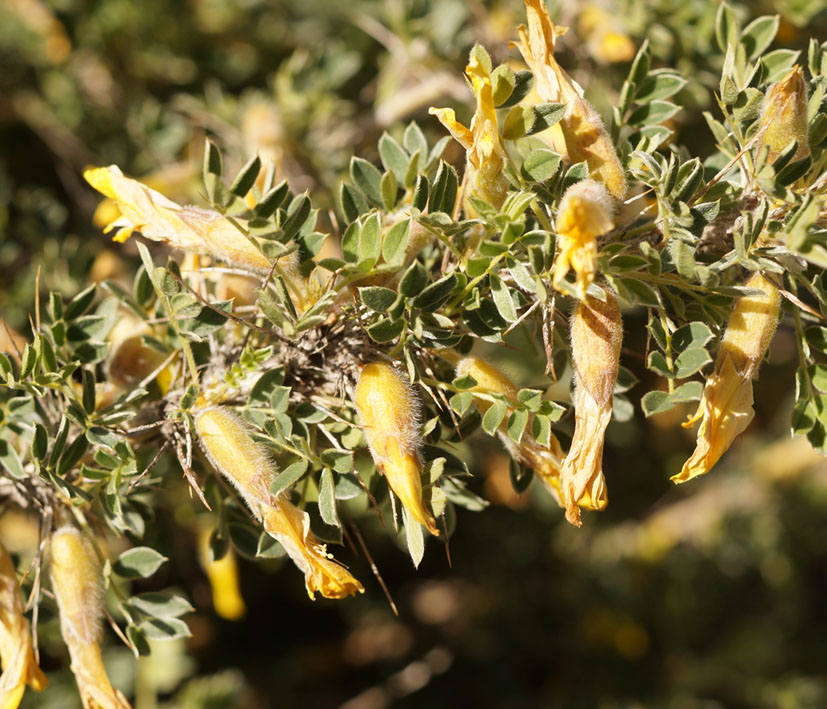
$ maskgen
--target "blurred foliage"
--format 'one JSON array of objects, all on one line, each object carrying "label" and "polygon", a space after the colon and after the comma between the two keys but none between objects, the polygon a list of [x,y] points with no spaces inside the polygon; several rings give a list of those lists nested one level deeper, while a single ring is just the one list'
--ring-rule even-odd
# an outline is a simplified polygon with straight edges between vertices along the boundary
[{"label": "blurred foliage", "polygon": [[[526,15],[522,2],[231,2],[149,3],[8,0],[0,9],[0,303],[4,390],[0,389],[0,452],[4,469],[0,538],[24,571],[42,560],[37,551],[59,505],[96,532],[106,557],[107,607],[133,651],[108,630],[102,647],[108,675],[139,709],[153,707],[386,706],[815,707],[827,705],[823,663],[827,466],[810,445],[825,448],[825,185],[827,9],[821,0],[548,3],[556,23],[569,27],[555,53],[604,118],[636,195],[618,216],[630,241],[602,240],[596,288],[618,293],[624,305],[625,347],[603,459],[612,504],[578,530],[565,523],[552,494],[492,436],[514,450],[524,427],[541,441],[552,428],[566,448],[573,430],[566,318],[577,292],[568,280],[555,298],[551,285],[555,214],[565,189],[588,175],[585,163],[572,165],[555,127],[560,112],[531,92],[515,110],[508,101],[522,90],[514,77],[499,106],[510,198],[502,205],[466,204],[464,220],[454,211],[466,156],[427,112],[430,106],[452,105],[465,126],[475,110],[461,71],[471,51],[519,72],[526,66],[509,44]],[[313,529],[368,587],[363,597],[309,604],[285,551],[256,525],[195,448],[195,470],[209,513],[184,478],[197,392],[182,376],[123,379],[112,332],[120,319],[155,365],[189,350],[207,393],[220,389],[299,482],[284,480],[311,513]],[[115,165],[179,204],[198,204],[246,221],[269,259],[297,253],[302,277],[318,263],[334,274],[297,313],[295,288],[286,271],[249,302],[206,261],[171,259],[163,247],[110,244],[100,232],[119,212],[88,189],[81,172],[91,165]],[[668,480],[692,447],[679,423],[699,396],[744,273],[760,269],[779,278],[789,298],[755,393],[756,423],[711,475],[675,489]],[[446,499],[446,549],[391,527],[391,500],[338,385],[378,351],[398,360],[424,394],[427,474]],[[755,146],[764,93],[796,63],[808,68],[810,157],[769,156]],[[52,596],[42,594],[36,626],[47,691],[26,693],[22,707],[80,706]],[[523,386],[516,409],[494,398],[485,414],[439,351],[466,351],[472,342]],[[336,356],[304,370],[279,352],[292,340],[314,356],[326,337]],[[400,613],[395,617],[355,536],[359,531]],[[254,189],[231,191],[255,154],[261,159]],[[402,252],[422,224],[432,236],[412,258]],[[237,565],[223,574],[209,566],[209,548]],[[303,438],[314,443],[297,455],[285,449]],[[30,573],[23,582],[24,598],[39,588]],[[162,417],[166,427],[125,433]],[[676,329],[703,324],[682,340]]]}]

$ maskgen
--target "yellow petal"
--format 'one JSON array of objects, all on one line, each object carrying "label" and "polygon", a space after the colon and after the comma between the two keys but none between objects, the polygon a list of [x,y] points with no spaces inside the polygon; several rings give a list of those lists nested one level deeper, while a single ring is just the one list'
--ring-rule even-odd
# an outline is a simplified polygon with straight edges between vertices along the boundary
[{"label": "yellow petal", "polygon": [[216,407],[198,414],[195,419],[195,427],[201,442],[215,468],[236,486],[255,515],[261,520],[265,530],[280,542],[296,565],[304,572],[306,585],[310,598],[317,591],[330,598],[339,598],[363,591],[363,587],[344,567],[332,560],[311,532],[309,515],[292,504],[284,494],[274,499],[269,490],[277,472],[265,449],[250,438],[248,426],[236,415],[227,409]]},{"label": "yellow petal", "polygon": [[102,636],[103,592],[100,563],[89,541],[74,527],[68,525],[60,528],[52,534],[51,547],[51,580],[60,613],[61,634],[70,652],[72,672],[75,676],[85,709],[129,709],[130,705],[119,691],[113,688],[108,678],[102,659],[99,643]]},{"label": "yellow petal", "polygon": [[752,385],[751,379],[740,374],[735,369],[732,358],[727,357],[719,372],[713,375],[706,384],[700,408],[703,416],[698,432],[695,450],[680,472],[670,478],[674,483],[679,484],[710,471],[735,440],[747,427],[754,417]]},{"label": "yellow petal", "polygon": [[473,146],[473,136],[472,132],[458,121],[454,110],[450,108],[439,108],[431,107],[428,113],[437,117],[437,118],[451,134],[466,150],[470,150]]},{"label": "yellow petal", "polygon": [[260,513],[265,530],[281,543],[294,563],[304,572],[307,591],[310,598],[314,598],[316,592],[321,593],[323,597],[337,599],[364,592],[362,584],[350,574],[346,568],[335,561],[327,554],[324,546],[315,537],[310,530],[310,519],[308,514],[288,501],[285,496],[280,496],[273,504],[260,507]]},{"label": "yellow petal", "polygon": [[422,466],[417,456],[409,452],[402,451],[397,440],[389,437],[385,442],[385,452],[386,458],[381,465],[381,472],[385,475],[389,485],[405,507],[418,522],[427,528],[430,533],[436,536],[440,535],[433,513],[424,505],[421,479],[422,471]]},{"label": "yellow petal", "polygon": [[3,672],[0,678],[0,709],[16,709],[22,698],[27,684],[36,690],[41,690],[48,682],[37,665],[33,653],[30,626],[25,616],[15,568],[5,547],[0,544],[0,660],[2,660]]},{"label": "yellow petal", "polygon": [[568,109],[559,124],[564,134],[570,159],[574,162],[586,162],[592,178],[600,180],[617,200],[622,201],[625,197],[627,189],[625,174],[614,147],[599,115],[589,102],[583,98],[583,90],[559,65],[554,56],[556,39],[565,32],[565,28],[556,27],[551,20],[543,0],[526,0],[528,27],[521,25],[518,29],[520,39],[517,45],[535,77],[537,93],[545,101],[563,103]]},{"label": "yellow petal", "polygon": [[243,233],[247,221],[240,219],[231,220],[217,212],[193,207],[182,207],[139,181],[125,177],[115,165],[104,168],[89,168],[84,171],[84,177],[93,187],[116,203],[121,216],[112,226],[121,227],[115,236],[116,240],[122,241],[134,230],[139,230],[146,238],[167,243],[182,250],[210,254],[233,265],[261,272],[268,272],[272,264]]},{"label": "yellow petal", "polygon": [[434,535],[439,534],[433,515],[427,508],[422,498],[421,467],[419,452],[419,410],[418,401],[404,378],[390,365],[378,361],[363,367],[354,395],[354,399],[365,436],[377,467],[386,477],[391,488],[410,513]]},{"label": "yellow petal", "polygon": [[685,427],[702,417],[695,450],[680,472],[671,478],[676,485],[708,472],[749,424],[754,416],[751,382],[770,343],[777,326],[782,297],[775,285],[758,271],[744,283],[745,287],[758,291],[755,295],[739,297],[732,309],[716,360],[715,371],[707,382],[697,413],[685,423]]},{"label": "yellow petal", "polygon": [[246,614],[246,607],[241,594],[237,561],[234,553],[229,548],[221,559],[211,561],[210,554],[210,542],[211,530],[205,526],[199,533],[199,556],[211,587],[214,610],[219,617],[233,621],[241,619]]},{"label": "yellow petal", "polygon": [[84,709],[131,709],[131,705],[120,691],[113,687],[108,677],[102,658],[100,646],[96,643],[70,645],[71,668],[77,683]]},{"label": "yellow petal", "polygon": [[571,446],[560,473],[560,487],[566,510],[566,518],[570,523],[580,526],[579,506],[584,506],[585,495],[592,509],[603,509],[607,503],[607,494],[602,469],[602,458],[605,430],[611,418],[613,394],[619,367],[619,359],[623,330],[619,307],[613,295],[607,292],[605,303],[593,298],[579,302],[572,317],[571,334],[572,359],[575,372],[574,406],[575,410],[575,429]]}]

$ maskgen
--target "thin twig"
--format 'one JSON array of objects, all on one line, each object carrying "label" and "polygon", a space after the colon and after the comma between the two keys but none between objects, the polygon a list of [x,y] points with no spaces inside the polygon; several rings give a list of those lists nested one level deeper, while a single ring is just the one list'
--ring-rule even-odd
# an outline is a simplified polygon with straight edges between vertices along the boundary
[{"label": "thin twig", "polygon": [[130,485],[127,490],[126,495],[129,495],[132,491],[143,479],[150,471],[158,461],[164,452],[170,445],[170,441],[166,439],[152,460],[141,473]]},{"label": "thin twig", "polygon": [[380,585],[385,595],[394,614],[398,617],[399,611],[381,574],[371,555],[357,526],[346,510],[342,511],[369,564],[372,572]]}]

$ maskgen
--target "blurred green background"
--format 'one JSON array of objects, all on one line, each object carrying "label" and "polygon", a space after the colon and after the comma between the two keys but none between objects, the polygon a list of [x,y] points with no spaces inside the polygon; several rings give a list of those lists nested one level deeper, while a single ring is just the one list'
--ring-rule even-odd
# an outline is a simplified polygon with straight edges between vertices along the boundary
[{"label": "blurred green background", "polygon": [[[154,656],[136,663],[110,632],[106,657],[116,684],[132,692],[137,709],[153,707],[422,707],[825,707],[827,698],[827,465],[801,440],[788,440],[796,346],[782,324],[756,389],[756,422],[712,475],[677,489],[667,480],[692,448],[692,434],[677,426],[684,411],[609,425],[604,466],[612,502],[604,514],[588,515],[582,530],[572,528],[540,485],[518,497],[510,488],[507,458],[492,440],[473,440],[472,487],[493,502],[483,513],[461,512],[448,552],[432,541],[419,572],[378,523],[362,531],[401,614],[395,617],[363,557],[354,562],[354,573],[368,585],[365,596],[345,601],[308,601],[297,573],[273,565],[239,561],[247,615],[240,623],[218,619],[189,531],[192,509],[161,508],[151,541],[173,560],[142,591],[173,585],[189,593],[199,612],[189,617],[191,639],[156,645]],[[500,61],[523,18],[522,2],[395,1],[377,2],[194,0],[179,2],[113,0],[4,0],[0,9],[0,316],[24,339],[34,300],[36,271],[41,268],[41,288],[71,296],[91,279],[132,280],[134,245],[112,246],[93,221],[99,199],[81,179],[84,165],[114,163],[181,202],[198,202],[201,149],[208,135],[224,148],[230,174],[255,152],[269,152],[295,192],[311,189],[315,205],[335,210],[334,194],[352,153],[373,159],[382,130],[398,133],[413,118],[433,137],[443,133],[426,111],[430,105],[456,105],[462,119],[469,117],[471,98],[460,75],[470,46],[478,40]],[[686,108],[675,121],[675,143],[705,158],[715,147],[700,113],[710,107],[722,60],[712,36],[717,3],[698,0],[617,2],[600,5],[636,47],[648,36],[659,65],[677,67],[691,82],[678,98]],[[574,26],[560,57],[605,114],[628,69],[628,61],[607,62],[577,23],[586,3],[568,2],[555,9],[560,22]],[[805,49],[809,38],[827,39],[824,4],[818,0],[735,3],[742,19],[780,12],[783,21],[776,46]],[[78,700],[49,610],[41,622],[44,665],[52,684],[42,695],[27,694],[24,707],[73,707]],[[542,364],[536,340],[516,332],[507,353],[494,355],[522,385],[542,383]],[[623,364],[646,383],[653,383],[643,364],[645,318],[627,312]],[[16,520],[5,514],[0,534],[14,536]]]}]

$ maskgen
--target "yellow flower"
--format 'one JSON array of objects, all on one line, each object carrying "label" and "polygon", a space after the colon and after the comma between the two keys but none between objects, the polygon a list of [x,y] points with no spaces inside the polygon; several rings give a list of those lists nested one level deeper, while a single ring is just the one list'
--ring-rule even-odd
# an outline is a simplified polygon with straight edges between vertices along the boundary
[{"label": "yellow flower", "polygon": [[238,567],[235,555],[229,548],[221,559],[214,560],[210,559],[210,544],[211,530],[205,525],[199,530],[199,557],[208,579],[211,587],[214,610],[219,617],[233,621],[243,618],[246,612],[246,608],[240,589]]},{"label": "yellow flower", "polygon": [[37,665],[32,648],[32,640],[29,623],[25,616],[16,572],[8,551],[0,543],[0,658],[2,662],[3,672],[0,678],[0,709],[16,709],[21,700],[27,684],[39,692],[45,687],[47,680]]},{"label": "yellow flower", "polygon": [[433,535],[439,535],[434,516],[424,502],[421,478],[422,465],[419,453],[419,409],[418,402],[408,383],[394,368],[387,364],[376,362],[363,367],[354,395],[354,400],[365,435],[378,470],[385,476],[391,489],[411,515]]},{"label": "yellow flower", "polygon": [[51,580],[60,613],[61,634],[70,652],[72,671],[76,678],[84,709],[130,709],[130,705],[121,692],[112,687],[103,662],[99,643],[102,637],[103,591],[100,564],[90,544],[73,526],[63,526],[53,533],[51,543]]},{"label": "yellow flower", "polygon": [[[535,472],[559,502],[559,478],[563,457],[563,452],[558,440],[551,433],[548,445],[540,445],[526,430],[519,444],[512,440],[506,432],[507,417],[500,426],[499,437],[514,458],[527,467]],[[475,356],[469,356],[460,360],[456,366],[457,376],[471,376],[477,384],[468,391],[502,396],[512,402],[516,402],[519,390],[504,373],[483,359]],[[484,415],[493,403],[489,400],[475,395],[474,403],[479,412]]]},{"label": "yellow flower", "polygon": [[[114,241],[124,242],[136,230],[149,239],[166,243],[184,251],[208,254],[233,266],[261,273],[269,273],[272,264],[247,236],[248,221],[240,218],[229,219],[216,211],[190,206],[183,207],[137,180],[125,177],[117,166],[85,169],[84,177],[91,186],[115,202],[120,213],[116,220],[106,226],[105,234],[117,228]],[[283,276],[298,309],[306,310],[311,299],[308,282],[299,273],[297,252],[293,252],[277,264],[276,273]]]},{"label": "yellow flower", "polygon": [[802,69],[797,64],[784,78],[770,87],[766,94],[759,130],[763,132],[759,143],[769,148],[769,162],[774,161],[787,145],[796,140],[798,147],[792,160],[799,160],[810,154],[808,139],[808,105],[807,90]]},{"label": "yellow flower", "polygon": [[590,297],[576,306],[571,323],[571,348],[575,379],[574,399],[575,427],[570,450],[564,462],[560,477],[560,486],[568,522],[577,526],[581,524],[579,506],[599,510],[605,508],[608,500],[602,468],[602,458],[605,430],[611,418],[614,386],[617,378],[623,330],[619,307],[614,296],[607,292],[605,303]]},{"label": "yellow flower", "polygon": [[[430,107],[429,112],[437,118],[466,150],[467,157],[465,194],[481,198],[498,209],[503,205],[509,185],[507,178],[503,172],[506,156],[499,132],[490,73],[472,50],[466,70],[477,102],[476,110],[469,129],[457,121],[454,109]],[[464,206],[469,216],[476,214],[467,201]]]},{"label": "yellow flower", "polygon": [[754,417],[753,405],[752,380],[768,347],[777,326],[780,308],[780,295],[778,289],[760,273],[756,273],[745,283],[745,287],[761,291],[761,295],[750,295],[739,298],[730,316],[717,358],[714,372],[706,383],[698,411],[683,426],[688,427],[700,418],[701,422],[697,435],[696,448],[680,472],[670,479],[678,484],[709,472],[734,441],[747,427]]},{"label": "yellow flower", "polygon": [[583,180],[568,188],[561,200],[556,221],[558,255],[556,259],[553,278],[554,288],[559,288],[570,268],[574,268],[576,275],[576,285],[579,297],[585,299],[588,286],[593,282],[596,271],[597,253],[597,237],[613,229],[612,213],[613,209],[612,199],[602,184],[592,180]]},{"label": "yellow flower", "polygon": [[518,28],[519,38],[517,45],[535,78],[537,93],[544,101],[561,103],[566,106],[566,113],[560,122],[570,159],[575,162],[585,161],[589,168],[591,177],[602,182],[615,199],[624,200],[627,190],[625,173],[609,136],[598,113],[583,96],[583,91],[559,65],[554,56],[556,41],[568,28],[555,27],[549,16],[543,0],[526,0],[528,27],[522,25]]},{"label": "yellow flower", "polygon": [[308,595],[313,599],[317,590],[326,598],[340,598],[364,591],[362,585],[342,566],[333,560],[310,530],[310,515],[291,504],[284,492],[274,497],[269,490],[277,472],[267,452],[250,437],[248,428],[239,417],[229,410],[220,407],[207,409],[196,416],[195,427],[205,451],[216,469],[236,487],[267,532],[281,543],[294,563],[304,572]]}]

